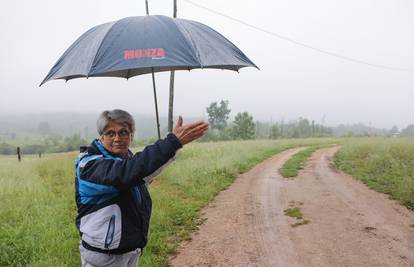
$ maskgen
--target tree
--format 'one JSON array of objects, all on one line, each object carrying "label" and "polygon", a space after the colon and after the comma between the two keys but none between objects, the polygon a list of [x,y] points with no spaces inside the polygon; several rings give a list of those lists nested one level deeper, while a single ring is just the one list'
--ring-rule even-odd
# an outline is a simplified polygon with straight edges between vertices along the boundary
[{"label": "tree", "polygon": [[8,155],[15,154],[16,152],[16,148],[4,142],[2,143],[0,143],[0,154],[4,154]]},{"label": "tree", "polygon": [[79,147],[87,145],[88,143],[86,140],[81,138],[80,134],[76,133],[78,134],[74,134],[71,136],[69,136],[64,139],[63,150],[66,151],[75,151],[79,150]]},{"label": "tree", "polygon": [[237,114],[233,123],[234,124],[232,128],[232,134],[235,139],[245,139],[243,140],[249,139],[253,139],[255,135],[255,125],[253,121],[253,117],[246,112],[242,112],[244,113],[239,113]]},{"label": "tree", "polygon": [[311,134],[311,126],[308,119],[300,118],[298,120],[298,137],[309,137]]},{"label": "tree", "polygon": [[281,137],[281,128],[276,122],[271,128],[270,138],[272,139],[276,139],[280,137]]},{"label": "tree", "polygon": [[401,130],[400,136],[405,137],[414,137],[414,124],[411,124],[409,125],[405,128]]},{"label": "tree", "polygon": [[389,135],[394,136],[398,134],[399,132],[399,130],[397,126],[393,126],[389,131]]},{"label": "tree", "polygon": [[231,111],[228,107],[230,102],[222,100],[221,99],[220,104],[219,106],[217,102],[215,102],[211,103],[207,109],[206,108],[208,115],[208,120],[210,125],[210,129],[213,130],[215,129],[220,131],[224,130],[227,125],[227,121],[229,117],[229,115]]}]

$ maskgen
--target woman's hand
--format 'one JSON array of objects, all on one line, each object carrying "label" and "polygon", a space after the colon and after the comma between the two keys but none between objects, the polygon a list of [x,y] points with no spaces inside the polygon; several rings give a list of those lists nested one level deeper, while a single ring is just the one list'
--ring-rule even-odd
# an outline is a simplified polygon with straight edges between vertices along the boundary
[{"label": "woman's hand", "polygon": [[179,140],[182,145],[188,144],[189,143],[201,137],[208,129],[208,123],[207,123],[203,121],[198,121],[187,125],[183,125],[183,120],[181,115],[180,114],[177,124],[174,129],[173,132]]}]

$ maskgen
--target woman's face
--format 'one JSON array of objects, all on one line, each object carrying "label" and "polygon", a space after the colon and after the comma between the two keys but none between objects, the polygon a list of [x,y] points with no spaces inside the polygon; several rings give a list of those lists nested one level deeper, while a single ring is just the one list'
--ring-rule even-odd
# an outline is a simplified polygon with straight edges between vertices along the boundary
[{"label": "woman's face", "polygon": [[126,157],[128,154],[128,150],[130,145],[132,141],[132,134],[127,124],[113,122],[109,122],[103,133],[101,137],[101,141],[103,144],[106,150],[112,153],[121,157]]}]

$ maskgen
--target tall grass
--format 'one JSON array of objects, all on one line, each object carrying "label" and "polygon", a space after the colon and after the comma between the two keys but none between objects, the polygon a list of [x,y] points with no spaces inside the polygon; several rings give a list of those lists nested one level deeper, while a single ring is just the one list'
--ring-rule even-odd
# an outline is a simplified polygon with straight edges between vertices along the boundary
[{"label": "tall grass", "polygon": [[[78,250],[79,238],[74,222],[76,214],[74,195],[74,170],[73,161],[77,153],[47,154],[43,158],[25,157],[21,163],[11,157],[0,157],[0,266],[79,266],[80,262]],[[198,211],[219,192],[229,186],[238,174],[245,171],[264,159],[287,148],[298,146],[306,146],[333,142],[329,139],[299,139],[295,140],[267,141],[241,141],[213,143],[198,143],[189,145],[179,152],[178,159],[161,173],[149,188],[153,199],[153,211],[150,228],[149,243],[145,249],[140,266],[165,266],[168,254],[172,253],[179,242],[189,238],[191,233],[200,223]]]},{"label": "tall grass", "polygon": [[16,159],[3,157],[0,160],[0,182],[1,186],[0,197],[0,266],[78,266],[79,262],[77,253],[78,235],[74,223],[75,206],[74,204],[73,167],[71,163],[75,154],[68,154],[50,155],[40,159],[33,157],[24,157],[22,162],[18,163]]},{"label": "tall grass", "polygon": [[337,153],[335,157],[335,162],[338,168],[351,175],[358,178],[371,188],[390,195],[394,199],[398,200],[408,208],[414,211],[414,139],[392,138],[378,138],[376,139],[356,139],[342,147]]}]

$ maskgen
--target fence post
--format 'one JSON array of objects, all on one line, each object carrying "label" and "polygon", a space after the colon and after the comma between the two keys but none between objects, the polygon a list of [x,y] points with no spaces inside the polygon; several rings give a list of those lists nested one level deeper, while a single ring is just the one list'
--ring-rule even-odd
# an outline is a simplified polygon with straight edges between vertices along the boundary
[{"label": "fence post", "polygon": [[21,162],[21,152],[20,147],[17,147],[17,151],[18,161]]}]

